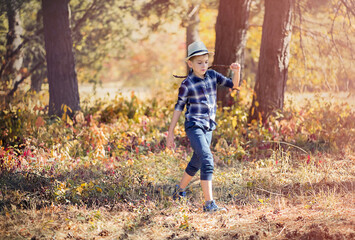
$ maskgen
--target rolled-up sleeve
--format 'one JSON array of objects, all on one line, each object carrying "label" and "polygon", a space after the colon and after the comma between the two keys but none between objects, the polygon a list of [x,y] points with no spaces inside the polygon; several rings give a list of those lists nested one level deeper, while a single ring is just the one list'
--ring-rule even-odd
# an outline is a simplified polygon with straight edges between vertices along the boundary
[{"label": "rolled-up sleeve", "polygon": [[178,99],[176,104],[175,106],[175,110],[178,111],[183,111],[184,108],[186,104],[187,100],[188,93],[188,89],[186,85],[183,83],[182,83],[179,89]]},{"label": "rolled-up sleeve", "polygon": [[216,74],[217,83],[222,86],[229,87],[229,88],[233,88],[234,84],[233,85],[232,79],[228,78],[217,72],[215,72]]}]

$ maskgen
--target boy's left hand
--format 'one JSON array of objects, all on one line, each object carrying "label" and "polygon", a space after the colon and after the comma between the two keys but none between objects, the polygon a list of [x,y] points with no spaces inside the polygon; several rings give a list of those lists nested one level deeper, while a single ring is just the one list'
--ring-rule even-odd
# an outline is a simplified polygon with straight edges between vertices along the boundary
[{"label": "boy's left hand", "polygon": [[230,69],[234,72],[236,72],[240,71],[240,67],[241,68],[239,63],[233,63],[230,65]]}]

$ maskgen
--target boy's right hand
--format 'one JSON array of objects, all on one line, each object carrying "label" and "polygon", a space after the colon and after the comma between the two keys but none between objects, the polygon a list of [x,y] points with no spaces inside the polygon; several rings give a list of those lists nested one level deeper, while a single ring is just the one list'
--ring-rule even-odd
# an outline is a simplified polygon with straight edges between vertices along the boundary
[{"label": "boy's right hand", "polygon": [[236,72],[240,71],[241,67],[239,63],[233,63],[230,65],[230,69],[235,72]]},{"label": "boy's right hand", "polygon": [[170,149],[174,147],[174,135],[169,133],[168,133],[167,138],[167,142],[166,147]]}]

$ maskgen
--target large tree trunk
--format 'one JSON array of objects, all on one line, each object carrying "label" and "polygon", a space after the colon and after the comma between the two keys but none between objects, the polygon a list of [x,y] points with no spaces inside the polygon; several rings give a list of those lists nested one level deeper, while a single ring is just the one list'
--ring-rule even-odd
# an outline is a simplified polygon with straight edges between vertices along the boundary
[{"label": "large tree trunk", "polygon": [[[196,41],[198,41],[200,40],[199,33],[199,21],[200,23],[199,14],[199,4],[195,4],[197,5],[191,5],[189,11],[187,18],[188,24],[187,22],[186,33],[186,57],[187,55],[187,49],[188,45]],[[187,71],[189,71],[189,67],[187,65]]]},{"label": "large tree trunk", "polygon": [[292,16],[294,4],[294,0],[265,0],[265,12],[262,33],[262,37],[258,69],[254,91],[255,92],[250,110],[249,121],[250,122],[254,119],[264,122],[266,122],[268,116],[276,110],[279,109],[283,109],[284,101],[284,95],[286,87],[289,59],[289,48],[292,32]]},{"label": "large tree trunk", "polygon": [[[220,0],[216,25],[216,32],[215,55],[213,65],[224,65],[228,66],[234,62],[240,62],[243,71],[244,57],[244,50],[246,43],[246,34],[248,26],[248,20],[250,4],[251,0]],[[230,95],[229,89],[223,88],[219,88],[217,94],[217,100],[221,102],[222,106],[229,106],[234,103]],[[219,72],[230,77],[230,72],[228,67],[215,67],[214,69]]]},{"label": "large tree trunk", "polygon": [[69,19],[69,11],[68,0],[42,0],[44,34],[47,65],[47,74],[48,78],[50,99],[49,102],[49,115],[53,115],[62,116],[64,106],[69,107],[73,112],[80,109],[80,102],[79,98],[78,85],[75,68],[75,64]]},{"label": "large tree trunk", "polygon": [[4,72],[10,79],[6,79],[7,82],[12,81],[12,86],[21,79],[21,75],[20,71],[23,62],[22,49],[19,48],[22,42],[21,36],[23,32],[23,30],[20,19],[19,9],[16,9],[12,1],[6,1],[7,6],[7,14],[9,30],[7,36],[5,63],[6,65]]}]

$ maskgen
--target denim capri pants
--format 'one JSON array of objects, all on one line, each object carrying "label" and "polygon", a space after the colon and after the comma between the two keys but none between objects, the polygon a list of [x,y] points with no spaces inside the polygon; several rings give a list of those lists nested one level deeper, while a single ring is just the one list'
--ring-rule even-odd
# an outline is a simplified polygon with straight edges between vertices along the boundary
[{"label": "denim capri pants", "polygon": [[185,170],[188,175],[193,176],[201,169],[200,178],[202,180],[212,180],[212,176],[214,168],[213,156],[211,152],[210,147],[212,136],[212,130],[206,130],[202,127],[198,125],[189,122],[185,124],[185,130],[188,137],[190,141],[190,144],[194,152],[192,157]]}]

